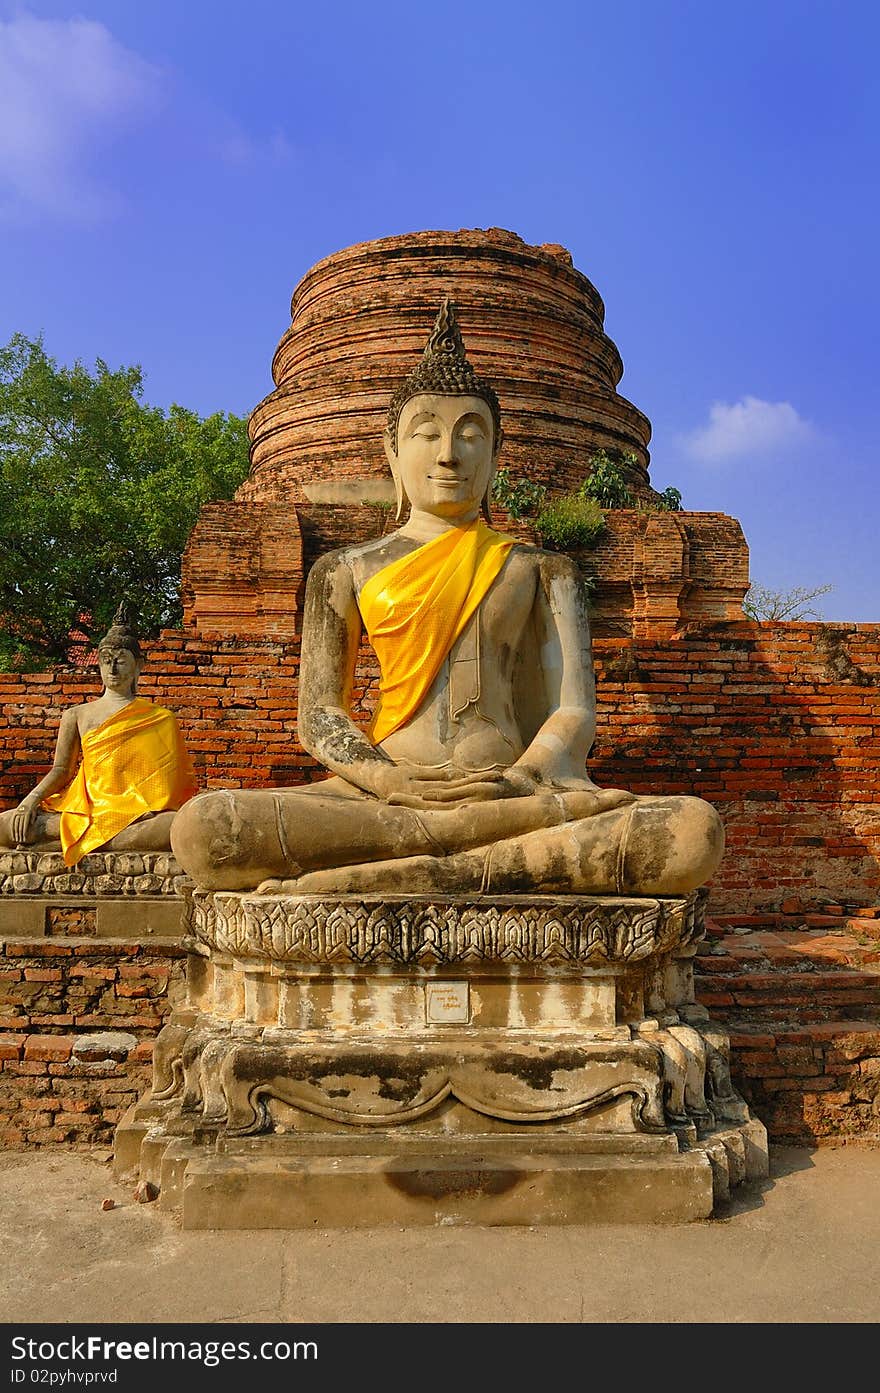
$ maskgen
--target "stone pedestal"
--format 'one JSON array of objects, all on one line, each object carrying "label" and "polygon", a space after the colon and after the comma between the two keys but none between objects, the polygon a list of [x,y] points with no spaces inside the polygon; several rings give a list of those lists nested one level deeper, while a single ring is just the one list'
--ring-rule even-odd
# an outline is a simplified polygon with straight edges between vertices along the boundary
[{"label": "stone pedestal", "polygon": [[181,931],[182,889],[187,880],[171,853],[95,852],[83,857],[75,867],[67,867],[60,852],[24,849],[0,852],[0,938],[9,939],[63,935],[80,937],[125,938],[178,935]]},{"label": "stone pedestal", "polygon": [[600,897],[334,898],[196,892],[188,899],[189,999],[156,1041],[153,1092],[130,1111],[117,1132],[117,1173],[135,1170],[159,1187],[161,1203],[181,1212],[185,1228],[234,1228],[393,1223],[539,1223],[706,1218],[733,1183],[767,1174],[766,1134],[730,1085],[727,1036],[693,1000],[691,964],[701,924],[702,897],[651,899]]}]

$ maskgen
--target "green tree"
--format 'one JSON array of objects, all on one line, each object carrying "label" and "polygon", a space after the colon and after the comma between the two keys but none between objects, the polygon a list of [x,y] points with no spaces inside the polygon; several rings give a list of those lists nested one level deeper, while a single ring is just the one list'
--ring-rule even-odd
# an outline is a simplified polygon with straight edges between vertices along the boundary
[{"label": "green tree", "polygon": [[0,352],[0,668],[39,667],[68,658],[71,631],[78,628],[94,641],[104,633],[123,594],[137,610],[142,634],[149,636],[180,622],[180,558],[189,532],[204,502],[230,497],[248,471],[246,420],[220,412],[206,418],[175,404],[167,411],[143,404],[143,372],[138,365],[111,370],[100,358],[92,371],[78,361],[71,367],[59,366],[45,351],[42,339],[16,334]]}]

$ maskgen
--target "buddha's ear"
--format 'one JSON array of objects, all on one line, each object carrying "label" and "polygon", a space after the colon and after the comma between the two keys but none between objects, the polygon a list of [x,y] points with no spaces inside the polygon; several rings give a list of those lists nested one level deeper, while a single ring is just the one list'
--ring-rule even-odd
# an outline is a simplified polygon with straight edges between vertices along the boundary
[{"label": "buddha's ear", "polygon": [[498,427],[493,443],[493,458],[496,462],[500,454],[504,441],[504,433],[502,428]]},{"label": "buddha's ear", "polygon": [[383,442],[386,458],[394,480],[396,497],[396,511],[395,520],[399,521],[403,515],[404,504],[408,502],[403,486],[398,464],[397,454],[391,434],[387,429],[383,436]]},{"label": "buddha's ear", "polygon": [[481,501],[481,514],[488,525],[492,527],[492,520],[490,508],[490,502],[492,495],[492,488],[496,472],[497,454],[493,456],[493,464],[486,490]]}]

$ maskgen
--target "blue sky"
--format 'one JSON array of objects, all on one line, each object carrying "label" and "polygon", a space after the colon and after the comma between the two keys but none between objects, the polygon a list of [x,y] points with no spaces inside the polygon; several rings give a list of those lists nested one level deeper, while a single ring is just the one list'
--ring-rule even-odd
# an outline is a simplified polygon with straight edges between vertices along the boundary
[{"label": "blue sky", "polygon": [[149,402],[246,414],[271,387],[269,367],[296,282],[314,261],[353,242],[426,228],[506,226],[530,242],[562,242],[606,300],[606,327],[624,357],[622,391],[652,419],[652,482],[680,487],[687,508],[725,511],[741,519],[751,549],[753,578],[774,589],[833,585],[816,604],[827,620],[880,622],[878,515],[878,175],[880,7],[870,0],[559,0],[552,6],[484,2],[301,5],[297,0],[148,0],[8,4],[0,0],[0,337],[41,332],[56,358],[143,365]]}]

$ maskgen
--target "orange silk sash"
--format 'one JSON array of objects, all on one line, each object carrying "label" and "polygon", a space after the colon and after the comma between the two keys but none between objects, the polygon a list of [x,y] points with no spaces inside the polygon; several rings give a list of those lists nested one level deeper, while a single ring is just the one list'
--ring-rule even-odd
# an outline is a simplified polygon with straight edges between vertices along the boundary
[{"label": "orange silk sash", "polygon": [[497,533],[479,519],[466,528],[454,528],[385,567],[365,583],[358,602],[366,630],[380,665],[380,702],[370,727],[370,737],[376,744],[405,724],[420,706],[451,649],[482,602],[502,568],[515,539]]},{"label": "orange silk sash", "polygon": [[71,866],[148,812],[178,809],[196,790],[195,776],[173,712],[138,697],[95,729],[81,735],[82,760],[72,781],[63,791],[43,799],[42,807],[61,814],[60,836],[65,863]]}]

